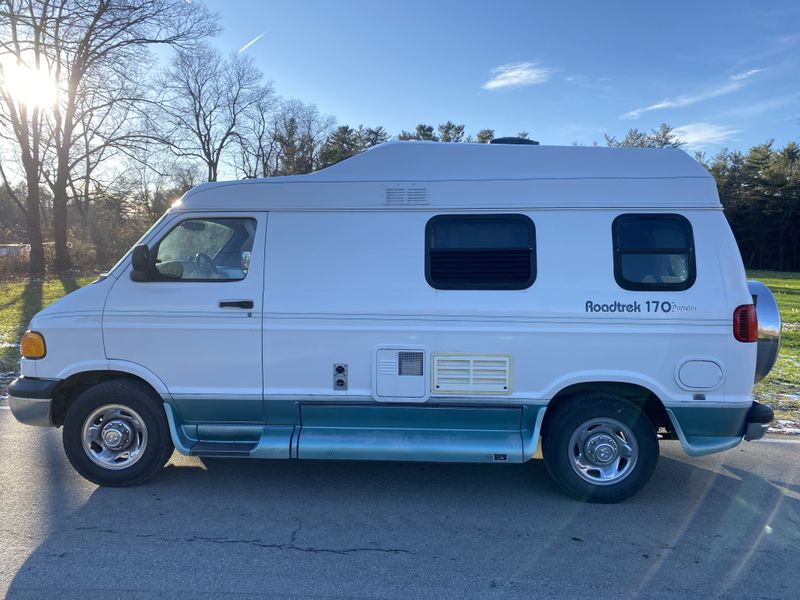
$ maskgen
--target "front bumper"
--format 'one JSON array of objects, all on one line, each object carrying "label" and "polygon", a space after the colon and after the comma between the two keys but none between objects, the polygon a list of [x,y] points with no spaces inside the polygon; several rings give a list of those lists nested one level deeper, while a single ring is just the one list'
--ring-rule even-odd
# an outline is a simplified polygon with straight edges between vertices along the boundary
[{"label": "front bumper", "polygon": [[774,416],[774,412],[772,408],[754,401],[748,413],[746,423],[746,427],[744,439],[748,441],[756,440],[761,438],[765,435]]},{"label": "front bumper", "polygon": [[51,404],[61,380],[42,379],[26,377],[18,377],[8,387],[8,396],[10,409],[16,419],[22,423],[37,426],[53,426],[51,415]]}]

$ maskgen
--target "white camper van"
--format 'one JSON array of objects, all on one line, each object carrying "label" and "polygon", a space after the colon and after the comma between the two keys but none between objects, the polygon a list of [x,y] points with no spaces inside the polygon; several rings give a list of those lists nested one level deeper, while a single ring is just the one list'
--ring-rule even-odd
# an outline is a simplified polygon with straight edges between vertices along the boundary
[{"label": "white camper van", "polygon": [[779,342],[780,323],[774,299],[764,285],[747,283],[738,249],[722,211],[712,176],[681,150],[390,142],[311,175],[199,185],[176,203],[108,274],[36,314],[22,342],[22,376],[9,386],[10,405],[18,421],[62,428],[66,456],[85,478],[102,485],[136,485],[157,473],[174,450],[193,456],[298,459],[406,460],[522,463],[541,451],[550,474],[568,494],[593,501],[616,502],[637,492],[654,472],[661,439],[677,439],[686,453],[695,456],[722,451],[763,435],[774,413],[752,400],[753,383],[772,368]]}]

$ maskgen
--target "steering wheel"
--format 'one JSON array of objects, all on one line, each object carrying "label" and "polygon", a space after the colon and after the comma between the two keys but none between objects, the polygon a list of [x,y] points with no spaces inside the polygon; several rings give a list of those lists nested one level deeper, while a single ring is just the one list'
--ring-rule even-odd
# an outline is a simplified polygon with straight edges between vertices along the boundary
[{"label": "steering wheel", "polygon": [[219,275],[219,272],[214,264],[212,259],[206,254],[201,252],[195,255],[194,260],[197,266],[199,271],[203,274],[210,275]]}]

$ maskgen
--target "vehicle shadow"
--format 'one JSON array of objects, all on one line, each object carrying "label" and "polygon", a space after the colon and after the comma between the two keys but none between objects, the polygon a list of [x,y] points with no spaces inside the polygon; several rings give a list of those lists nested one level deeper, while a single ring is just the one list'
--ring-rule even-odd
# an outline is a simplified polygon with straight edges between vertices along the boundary
[{"label": "vehicle shadow", "polygon": [[64,289],[65,295],[77,290],[81,287],[77,280],[72,275],[64,274],[60,274],[59,279]]},{"label": "vehicle shadow", "polygon": [[43,299],[43,281],[39,279],[31,279],[26,283],[22,297],[22,308],[18,326],[20,335],[23,332],[34,315],[42,309]]},{"label": "vehicle shadow", "polygon": [[138,488],[96,488],[76,510],[55,510],[51,530],[16,573],[9,588],[9,598],[41,597],[48,592],[64,598],[100,593],[112,597],[218,597],[224,595],[291,598],[492,598],[534,597],[656,597],[660,595],[702,597],[748,597],[756,578],[762,597],[787,597],[783,579],[762,577],[780,568],[792,573],[796,540],[800,538],[800,501],[762,478],[718,460],[698,459],[692,464],[663,455],[653,480],[638,496],[618,505],[585,504],[565,497],[550,480],[542,461],[506,466],[452,464],[300,461],[197,460],[176,456],[157,478]]}]

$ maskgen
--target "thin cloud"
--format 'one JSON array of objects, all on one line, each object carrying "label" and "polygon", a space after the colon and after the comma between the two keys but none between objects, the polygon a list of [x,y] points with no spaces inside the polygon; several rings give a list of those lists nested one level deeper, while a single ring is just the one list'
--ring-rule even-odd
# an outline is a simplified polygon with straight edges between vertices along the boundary
[{"label": "thin cloud", "polygon": [[513,63],[499,66],[491,70],[492,77],[483,84],[482,88],[488,90],[493,90],[511,87],[519,87],[535,85],[544,83],[550,79],[552,72],[548,69],[539,66],[535,63],[531,62],[522,62],[520,63]]},{"label": "thin cloud", "polygon": [[703,122],[697,122],[674,128],[672,132],[679,140],[685,143],[688,148],[696,150],[710,146],[719,145],[734,138],[740,131],[728,126],[723,125],[719,125]]},{"label": "thin cloud", "polygon": [[758,69],[753,69],[740,73],[731,76],[730,79],[734,81],[740,81],[746,79],[767,69],[761,68],[756,68]]},{"label": "thin cloud", "polygon": [[602,83],[610,82],[612,78],[606,77],[592,77],[584,75],[572,75],[564,77],[565,81],[579,84],[584,83],[593,83],[597,82]]},{"label": "thin cloud", "polygon": [[744,84],[739,81],[736,81],[704,90],[694,95],[684,95],[675,97],[667,98],[655,104],[645,107],[638,108],[622,115],[621,118],[626,119],[638,119],[642,114],[663,109],[684,107],[692,105],[702,101],[731,93],[741,88]]},{"label": "thin cloud", "polygon": [[752,69],[747,71],[730,76],[728,81],[719,85],[702,90],[696,94],[690,95],[684,95],[666,98],[659,102],[649,106],[637,108],[622,115],[620,118],[625,119],[637,119],[643,114],[659,110],[690,106],[703,101],[732,93],[740,89],[746,85],[746,80],[767,69]]},{"label": "thin cloud", "polygon": [[238,50],[238,53],[242,53],[254,44],[261,39],[266,32],[262,32],[243,46]]}]

